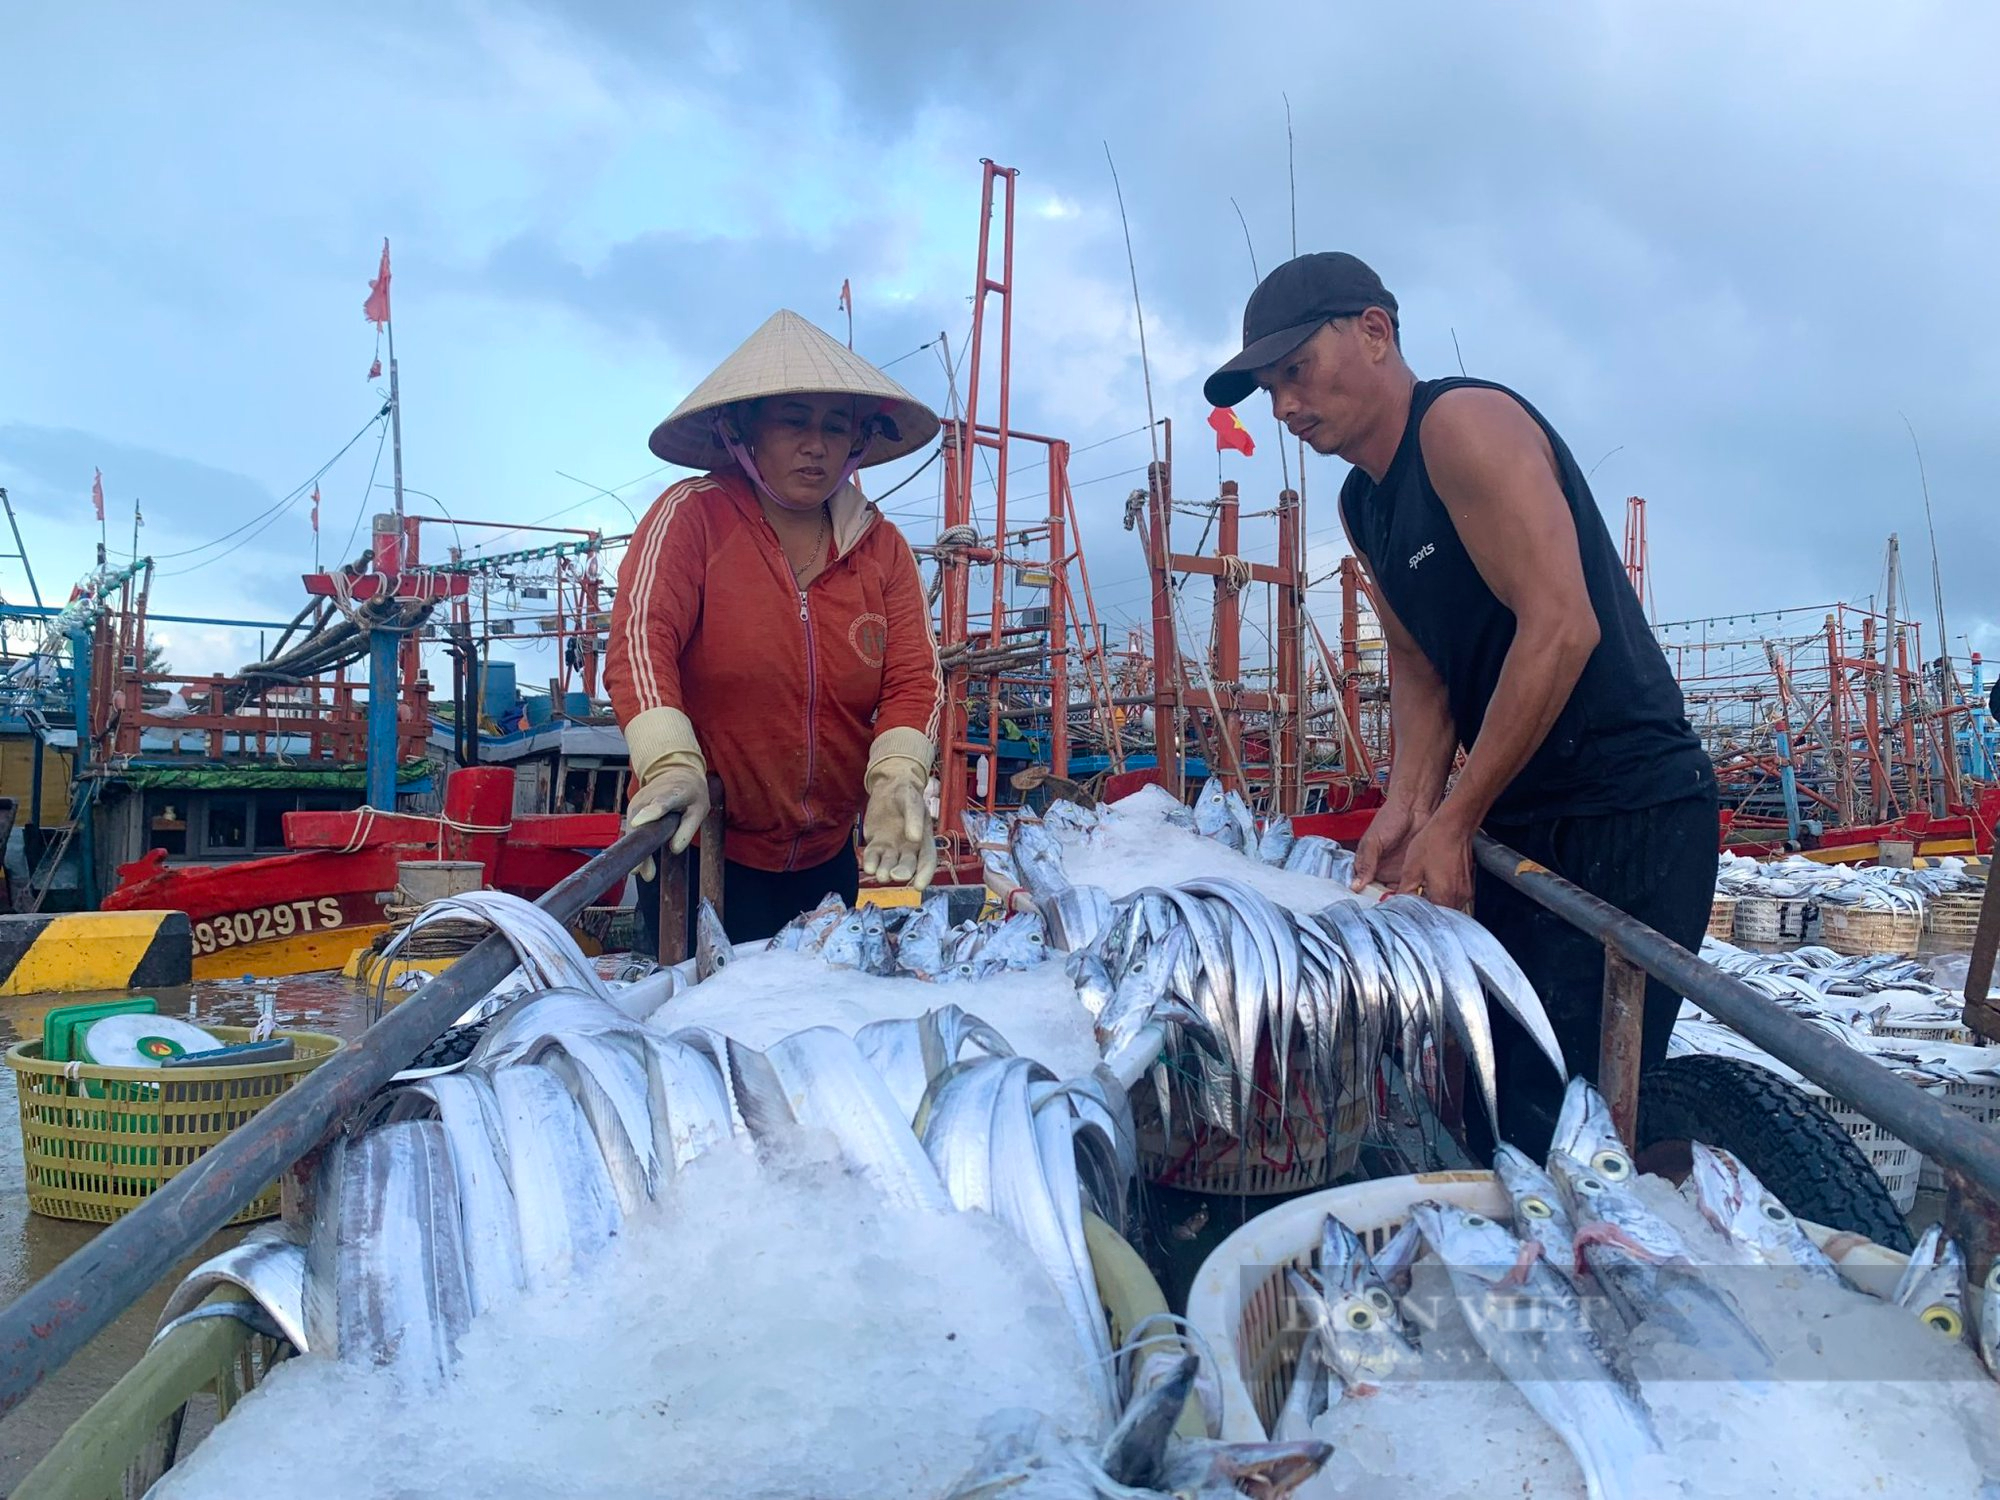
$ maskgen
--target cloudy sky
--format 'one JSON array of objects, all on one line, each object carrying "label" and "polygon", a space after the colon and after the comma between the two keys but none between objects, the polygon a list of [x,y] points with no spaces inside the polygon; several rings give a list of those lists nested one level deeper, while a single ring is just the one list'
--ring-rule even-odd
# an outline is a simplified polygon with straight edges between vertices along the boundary
[{"label": "cloudy sky", "polygon": [[[420,512],[623,530],[666,481],[644,446],[649,427],[771,310],[787,305],[844,334],[837,291],[852,280],[855,346],[942,406],[941,331],[958,356],[968,327],[982,156],[1019,168],[1013,421],[1069,439],[1099,608],[1115,620],[1144,613],[1139,547],[1118,517],[1148,453],[1144,386],[1108,142],[1130,215],[1158,415],[1174,418],[1178,490],[1212,495],[1216,472],[1199,380],[1234,344],[1250,273],[1291,253],[1285,96],[1295,137],[1297,246],[1359,252],[1401,298],[1407,351],[1420,375],[1467,369],[1522,389],[1567,436],[1617,533],[1628,493],[1647,496],[1659,617],[1741,614],[1878,594],[1886,534],[1900,532],[1931,647],[1930,546],[1908,419],[1923,447],[1954,651],[2000,652],[2000,303],[1994,295],[1997,13],[1970,5],[1517,3],[1286,6],[645,3],[199,4],[168,10],[136,3],[12,8],[0,27],[10,97],[0,125],[0,283],[9,289],[0,375],[0,465],[46,596],[89,566],[91,470],[104,470],[113,553],[129,551],[132,501],[143,501],[159,611],[260,619],[290,616],[313,545],[299,485],[362,431],[322,481],[326,556],[353,555],[356,520],[380,506],[373,332],[359,313],[384,235],[393,241],[407,477]],[[1309,458],[1305,482],[1316,572],[1336,562],[1338,462]],[[170,653],[183,671],[234,667],[255,642],[205,627],[173,627]],[[1269,412],[1246,409],[1260,453],[1224,461],[1256,508],[1282,483]],[[885,502],[913,535],[929,536],[938,505],[934,467]],[[0,562],[0,594],[26,598],[17,564]],[[1247,521],[1245,551],[1270,546],[1270,521]],[[879,495],[913,465],[870,476]]]}]

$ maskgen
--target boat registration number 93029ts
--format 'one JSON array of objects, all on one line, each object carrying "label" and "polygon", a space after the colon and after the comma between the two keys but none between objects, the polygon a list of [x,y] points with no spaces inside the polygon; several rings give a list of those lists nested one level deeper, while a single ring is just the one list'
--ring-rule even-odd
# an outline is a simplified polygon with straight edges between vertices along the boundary
[{"label": "boat registration number 93029ts", "polygon": [[193,949],[198,956],[226,948],[341,927],[346,919],[337,898],[328,896],[221,914],[195,922],[192,929]]}]

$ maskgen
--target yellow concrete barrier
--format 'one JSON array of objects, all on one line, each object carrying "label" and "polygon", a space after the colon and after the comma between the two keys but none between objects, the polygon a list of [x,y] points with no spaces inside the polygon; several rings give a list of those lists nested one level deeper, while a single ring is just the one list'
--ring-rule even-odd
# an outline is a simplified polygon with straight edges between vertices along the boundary
[{"label": "yellow concrete barrier", "polygon": [[192,981],[192,937],[188,914],[179,911],[120,911],[0,916],[0,995],[8,996],[186,985]]}]

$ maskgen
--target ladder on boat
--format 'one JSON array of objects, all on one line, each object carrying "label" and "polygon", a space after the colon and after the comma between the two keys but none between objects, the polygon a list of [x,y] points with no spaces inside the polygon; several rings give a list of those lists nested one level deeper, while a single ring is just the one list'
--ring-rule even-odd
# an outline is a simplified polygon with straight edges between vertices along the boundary
[{"label": "ladder on boat", "polygon": [[77,786],[69,820],[51,831],[53,836],[46,842],[30,876],[27,911],[31,913],[39,911],[84,820],[84,813],[95,797],[99,783],[93,777]]}]

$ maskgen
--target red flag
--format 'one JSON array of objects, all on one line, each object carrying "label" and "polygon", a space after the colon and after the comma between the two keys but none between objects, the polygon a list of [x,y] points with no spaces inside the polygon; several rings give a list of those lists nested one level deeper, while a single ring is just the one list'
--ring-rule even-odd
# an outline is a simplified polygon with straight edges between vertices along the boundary
[{"label": "red flag", "polygon": [[1255,447],[1254,440],[1234,411],[1226,408],[1213,408],[1207,421],[1216,434],[1217,451],[1234,450],[1246,456],[1254,455]]},{"label": "red flag", "polygon": [[92,494],[96,519],[101,523],[105,521],[104,498],[102,486],[101,470],[94,470],[94,476]]},{"label": "red flag", "polygon": [[390,282],[391,278],[389,244],[385,237],[381,258],[379,274],[370,284],[370,294],[364,305],[364,315],[369,321],[381,325],[390,322]]},{"label": "red flag", "polygon": [[382,374],[382,366],[378,356],[372,363],[367,378],[372,379],[380,378]]},{"label": "red flag", "polygon": [[319,532],[320,510],[320,490],[315,484],[311,499],[311,529],[316,536]]},{"label": "red flag", "polygon": [[840,309],[851,314],[852,308],[850,279],[844,278],[839,300]]}]

